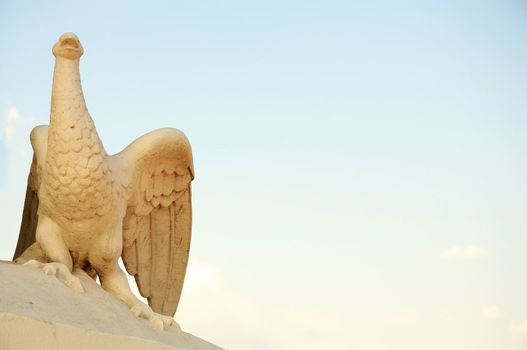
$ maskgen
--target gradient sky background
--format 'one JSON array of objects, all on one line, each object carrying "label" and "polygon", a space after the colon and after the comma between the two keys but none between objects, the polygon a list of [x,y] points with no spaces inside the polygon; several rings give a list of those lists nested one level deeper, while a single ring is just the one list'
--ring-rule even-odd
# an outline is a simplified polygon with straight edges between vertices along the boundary
[{"label": "gradient sky background", "polygon": [[48,123],[53,63],[51,48],[63,31],[77,32],[85,50],[80,67],[86,102],[108,152],[117,153],[135,138],[154,128],[170,126],[184,130],[193,145],[196,173],[193,185],[194,229],[188,278],[176,318],[184,329],[228,349],[275,350],[305,349],[410,350],[518,350],[527,348],[527,9],[524,1],[246,1],[136,2],[0,1],[0,259],[10,260],[16,244],[31,153],[28,135],[34,125]]}]

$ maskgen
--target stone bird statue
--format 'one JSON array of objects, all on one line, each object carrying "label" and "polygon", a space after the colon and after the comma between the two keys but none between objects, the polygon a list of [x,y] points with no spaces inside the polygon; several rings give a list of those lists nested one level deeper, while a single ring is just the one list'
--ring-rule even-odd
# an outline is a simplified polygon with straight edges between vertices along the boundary
[{"label": "stone bird statue", "polygon": [[[36,126],[30,136],[34,154],[28,181],[22,225],[14,258],[16,262],[40,267],[46,274],[57,276],[76,292],[84,292],[79,278],[72,274],[73,268],[81,268],[93,277],[98,276],[102,287],[129,306],[136,316],[146,318],[157,328],[178,327],[173,318],[179,302],[188,260],[191,231],[191,181],[194,176],[191,147],[185,135],[180,130],[169,128],[156,130],[140,137],[118,154],[109,156],[105,150],[86,106],[80,81],[79,62],[84,50],[76,35],[70,32],[61,36],[52,51],[56,58],[53,79],[50,120],[49,126]],[[150,306],[145,305],[131,292],[126,276],[117,264],[120,256],[128,272],[135,277],[141,295],[147,298]]]}]

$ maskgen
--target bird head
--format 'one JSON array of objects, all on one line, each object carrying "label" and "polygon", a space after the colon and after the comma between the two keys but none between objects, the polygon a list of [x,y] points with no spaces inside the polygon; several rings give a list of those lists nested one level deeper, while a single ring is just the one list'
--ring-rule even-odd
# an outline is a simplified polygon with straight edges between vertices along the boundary
[{"label": "bird head", "polygon": [[65,33],[61,35],[57,42],[53,47],[52,52],[55,57],[62,57],[67,59],[74,60],[79,59],[83,55],[84,51],[82,46],[77,36],[73,33]]}]

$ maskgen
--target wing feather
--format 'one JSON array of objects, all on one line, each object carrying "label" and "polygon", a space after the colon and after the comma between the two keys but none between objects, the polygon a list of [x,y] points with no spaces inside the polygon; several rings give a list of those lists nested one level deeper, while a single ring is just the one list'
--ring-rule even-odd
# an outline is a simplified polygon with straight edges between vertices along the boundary
[{"label": "wing feather", "polygon": [[[138,234],[134,248],[137,255],[137,273],[135,277],[141,295],[146,298],[150,298],[151,294],[151,281],[150,281],[152,262],[152,249],[150,216],[142,216],[139,220],[139,224],[137,228]],[[125,255],[122,260],[127,263]]]},{"label": "wing feather", "polygon": [[181,295],[182,290],[176,283],[184,280],[186,272],[186,267],[188,263],[191,236],[185,233],[191,231],[191,191],[190,190],[184,191],[182,195],[177,201],[178,205],[174,205],[170,207],[171,213],[173,235],[170,244],[171,252],[172,250],[170,265],[171,273],[174,277],[171,281],[167,294],[166,300],[163,306],[163,313],[170,312],[172,305],[177,305]]},{"label": "wing feather", "polygon": [[123,222],[123,250],[122,254],[123,258],[123,261],[126,261],[126,266],[127,270],[131,275],[135,275],[138,273],[137,268],[137,252],[135,246],[135,242],[137,235],[137,216],[134,214],[133,209],[128,211]]},{"label": "wing feather", "polygon": [[170,228],[170,217],[169,208],[160,206],[154,209],[151,215],[152,231],[156,233],[156,238],[152,243],[152,249],[155,253],[153,260],[151,275],[151,285],[157,286],[156,293],[153,293],[149,298],[149,302],[154,310],[161,310],[167,294],[168,284],[166,278],[169,274],[170,248],[169,244],[171,235]]},{"label": "wing feather", "polygon": [[185,135],[177,129],[159,129],[136,140],[123,151],[115,157],[116,166],[123,174],[123,185],[128,193],[127,212],[123,222],[123,261],[128,272],[135,277],[141,295],[147,298],[154,311],[173,316],[178,306],[188,261],[191,232],[191,218],[190,183],[194,174],[191,148]]},{"label": "wing feather", "polygon": [[39,203],[38,192],[40,185],[42,168],[45,162],[47,146],[48,130],[48,126],[41,125],[34,128],[31,133],[30,138],[34,153],[30,170],[26,192],[23,214],[17,245],[14,253],[13,260],[19,258],[35,241],[35,235],[38,222],[38,211]]}]

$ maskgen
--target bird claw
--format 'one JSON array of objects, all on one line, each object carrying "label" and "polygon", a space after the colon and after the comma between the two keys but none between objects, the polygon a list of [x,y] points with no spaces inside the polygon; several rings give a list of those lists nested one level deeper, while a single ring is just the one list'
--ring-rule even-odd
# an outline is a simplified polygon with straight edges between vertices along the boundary
[{"label": "bird claw", "polygon": [[175,330],[181,330],[179,324],[171,317],[170,317],[156,313],[148,306],[142,303],[138,303],[131,308],[132,314],[133,312],[136,317],[140,317],[148,320],[152,327],[160,331],[162,331],[169,328]]},{"label": "bird claw", "polygon": [[65,284],[76,292],[79,293],[83,293],[84,291],[84,289],[78,277],[72,275],[70,278],[65,281]]},{"label": "bird claw", "polygon": [[85,292],[83,288],[79,278],[73,275],[69,270],[67,266],[61,263],[54,262],[50,263],[42,263],[35,260],[31,260],[23,264],[26,266],[30,266],[42,269],[45,274],[49,276],[55,276],[56,278],[63,279],[65,284],[70,288],[76,292],[81,293]]},{"label": "bird claw", "polygon": [[42,269],[45,274],[49,276],[55,276],[57,275],[58,269],[57,267],[52,265],[47,264],[43,266]]},{"label": "bird claw", "polygon": [[157,329],[155,330],[163,331],[164,329],[164,325],[163,321],[157,318],[153,317],[152,316],[149,320],[149,322],[153,328]]}]

